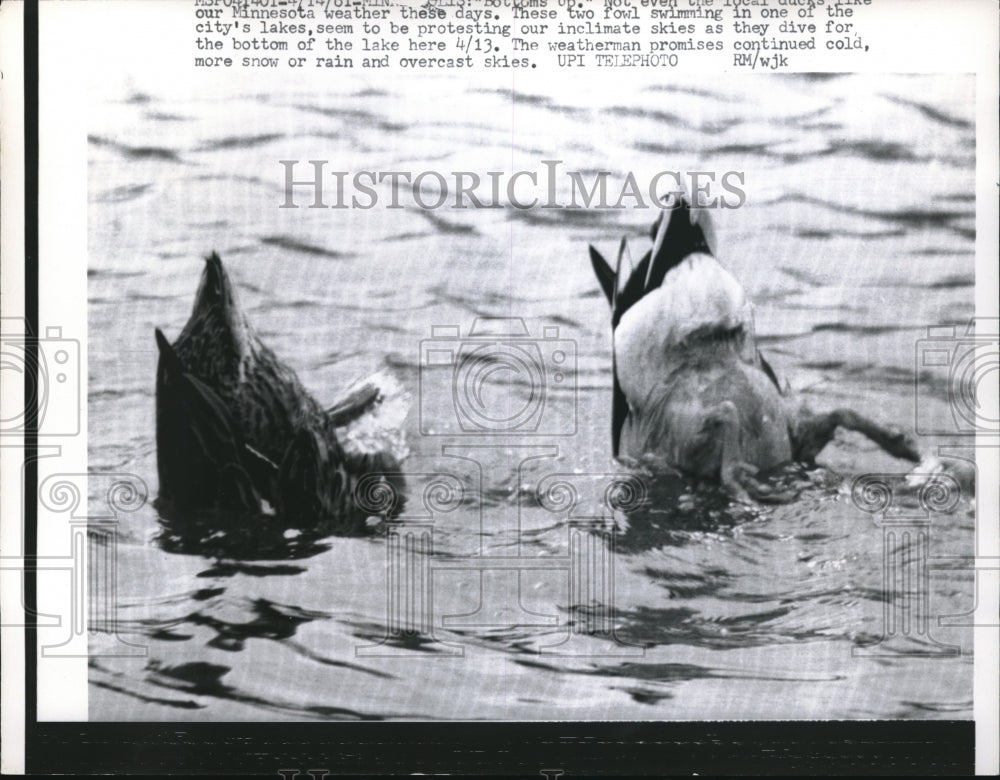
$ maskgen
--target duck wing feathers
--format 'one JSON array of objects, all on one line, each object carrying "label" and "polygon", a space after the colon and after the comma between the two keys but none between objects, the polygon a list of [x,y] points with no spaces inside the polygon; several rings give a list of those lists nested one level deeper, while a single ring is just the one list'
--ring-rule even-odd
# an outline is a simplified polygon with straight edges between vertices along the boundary
[{"label": "duck wing feathers", "polygon": [[157,431],[158,466],[161,489],[178,508],[199,507],[257,510],[261,504],[252,475],[256,460],[246,446],[238,426],[221,398],[206,384],[185,370],[179,359],[161,331],[156,329],[156,340],[160,354],[157,375]]}]

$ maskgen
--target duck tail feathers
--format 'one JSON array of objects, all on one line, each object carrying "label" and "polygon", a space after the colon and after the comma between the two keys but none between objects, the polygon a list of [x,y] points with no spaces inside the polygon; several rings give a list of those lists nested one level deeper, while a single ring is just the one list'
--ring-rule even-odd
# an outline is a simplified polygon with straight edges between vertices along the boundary
[{"label": "duck tail feathers", "polygon": [[661,285],[667,273],[692,254],[701,253],[714,255],[715,236],[708,210],[691,208],[686,196],[670,196],[670,200],[654,224],[655,234],[644,290],[646,292],[656,289]]},{"label": "duck tail feathers", "polygon": [[211,287],[217,290],[221,290],[227,275],[227,273],[219,255],[215,250],[212,250],[209,255],[204,258],[205,264],[204,274],[209,281]]}]

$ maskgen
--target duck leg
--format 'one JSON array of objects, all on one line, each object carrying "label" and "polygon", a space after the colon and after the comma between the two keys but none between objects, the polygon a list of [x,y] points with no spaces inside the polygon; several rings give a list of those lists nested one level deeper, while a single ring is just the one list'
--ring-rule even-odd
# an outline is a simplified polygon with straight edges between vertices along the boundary
[{"label": "duck leg", "polygon": [[381,399],[381,390],[375,383],[368,383],[352,391],[345,397],[329,408],[326,412],[328,418],[335,427],[343,427],[354,421],[371,410]]},{"label": "duck leg", "polygon": [[754,483],[750,475],[757,472],[757,468],[745,462],[743,458],[743,449],[740,442],[740,423],[738,410],[733,402],[728,400],[719,404],[710,411],[711,422],[718,432],[718,439],[721,447],[720,470],[719,475],[722,486],[737,500],[744,503],[753,503],[743,483],[747,481]]},{"label": "duck leg", "polygon": [[837,428],[843,428],[861,433],[885,451],[895,457],[917,463],[922,457],[913,439],[897,428],[881,425],[849,409],[839,409],[823,414],[814,414],[807,412],[801,412],[792,432],[794,455],[797,461],[812,462],[835,435]]}]

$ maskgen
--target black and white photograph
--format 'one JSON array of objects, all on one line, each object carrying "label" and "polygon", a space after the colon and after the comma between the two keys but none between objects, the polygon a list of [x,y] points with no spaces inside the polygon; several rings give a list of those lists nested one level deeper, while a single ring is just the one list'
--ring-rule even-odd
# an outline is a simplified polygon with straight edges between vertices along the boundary
[{"label": "black and white photograph", "polygon": [[[633,723],[869,721],[974,722],[983,714],[979,643],[983,604],[996,604],[982,560],[994,535],[996,473],[983,470],[983,447],[997,447],[998,312],[981,274],[984,214],[995,220],[996,199],[976,198],[983,172],[996,169],[996,138],[981,135],[982,77],[969,70],[844,67],[782,71],[761,29],[753,66],[727,67],[669,67],[696,53],[664,44],[644,67],[593,67],[597,21],[574,37],[556,28],[591,8],[608,25],[641,3],[551,3],[359,4],[373,15],[330,17],[331,3],[282,6],[282,39],[310,42],[301,63],[267,49],[270,3],[156,3],[121,11],[126,31],[146,30],[120,53],[96,53],[71,145],[86,164],[79,223],[86,250],[65,273],[86,317],[83,331],[61,322],[41,276],[40,355],[49,405],[79,399],[78,418],[38,416],[38,522],[68,523],[88,567],[79,580],[81,612],[38,632],[46,664],[70,624],[85,648],[73,661],[86,677],[73,719],[99,723]],[[691,29],[692,40],[711,39],[701,3],[659,22]],[[48,468],[43,450],[72,436],[82,469]],[[178,78],[163,58],[172,45],[201,61],[195,78]],[[865,10],[838,37],[816,10],[817,45],[858,36]],[[566,56],[588,57],[576,68],[530,41],[577,41]],[[773,18],[746,2],[746,18],[791,35],[773,1]],[[71,706],[39,688],[38,717]],[[346,18],[356,47],[336,46]]]},{"label": "black and white photograph", "polygon": [[[963,366],[927,360],[949,350],[967,361],[974,311],[974,81],[966,76],[795,75],[621,85],[580,96],[446,79],[420,90],[341,81],[338,91],[164,98],[137,90],[111,99],[88,132],[89,468],[142,477],[150,501],[124,517],[118,532],[118,637],[148,654],[92,659],[90,715],[100,719],[680,719],[969,717],[973,668],[960,616],[972,606],[973,575],[957,565],[930,572],[931,560],[967,558],[974,540],[971,463],[942,461],[920,431],[952,430],[957,445],[968,409],[952,406],[948,383]],[[887,604],[883,579],[885,534],[906,564]],[[914,522],[894,531],[877,521],[878,503],[891,497]],[[910,629],[886,623],[905,603]],[[928,338],[928,324],[952,328],[952,337]]]}]

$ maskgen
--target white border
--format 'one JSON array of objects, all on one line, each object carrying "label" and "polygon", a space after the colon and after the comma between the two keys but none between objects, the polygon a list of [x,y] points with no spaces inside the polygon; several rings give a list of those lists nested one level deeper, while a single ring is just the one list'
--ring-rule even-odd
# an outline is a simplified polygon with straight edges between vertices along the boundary
[{"label": "white border", "polygon": [[[22,513],[20,487],[22,441],[20,436],[10,435],[0,439],[0,483],[5,487],[0,492],[0,617],[11,627],[0,630],[0,726],[3,748],[0,757],[0,772],[7,774],[24,772],[25,701],[24,690],[24,629],[18,626],[25,620],[21,597],[19,559],[23,553],[20,518]],[[24,153],[23,14],[23,4],[5,3],[0,9],[0,168],[0,302],[0,312],[5,317],[23,316],[24,262]],[[0,419],[14,419],[23,408],[23,384],[5,380],[0,391]]]},{"label": "white border", "polygon": [[[118,0],[97,3],[40,3],[41,133],[40,269],[44,283],[40,306],[40,327],[59,325],[66,335],[86,332],[86,83],[96,62],[127,67],[130,55],[141,48],[143,56],[157,58],[170,51],[171,37],[162,31],[178,29],[175,25],[147,25],[143,36],[134,36],[110,19],[135,19]],[[976,306],[979,316],[997,316],[998,228],[998,134],[997,9],[994,0],[877,0],[863,11],[866,37],[882,49],[863,59],[842,60],[853,72],[973,72],[977,73]],[[997,664],[1000,636],[995,625],[1000,593],[1000,574],[993,569],[1000,554],[1000,528],[988,521],[996,517],[998,451],[983,450],[979,457],[978,602],[975,636],[975,712],[977,735],[976,769],[982,773],[996,772],[1000,763],[997,740],[1000,711]],[[3,286],[6,291],[22,289],[23,247],[19,203],[23,185],[20,150],[23,89],[17,79],[21,67],[20,3],[4,3],[0,16],[0,68],[5,72],[0,92],[4,99],[0,140],[3,144]],[[39,659],[39,717],[86,718],[86,660]],[[22,665],[23,632],[12,629],[3,631],[3,771],[19,766],[18,742],[23,741],[22,699],[17,698],[20,678],[10,670]],[[86,435],[59,442],[65,448],[56,471],[86,472]],[[39,538],[39,555],[65,556],[67,534],[59,530]],[[39,578],[39,606],[64,598],[63,580]],[[19,548],[18,523],[5,522],[0,541],[5,551]],[[3,490],[0,508],[6,518],[20,511],[17,491]],[[20,466],[4,456],[0,473],[5,485],[17,484]],[[165,5],[148,2],[131,5],[147,14],[188,5],[172,0]],[[20,609],[18,594],[5,589],[3,611],[7,620]],[[165,76],[185,83],[189,68],[165,68]],[[5,295],[4,314],[8,317],[20,303],[16,296]],[[3,404],[18,404],[19,390],[5,387]],[[40,479],[50,466],[40,462]],[[85,350],[80,372],[86,377]],[[42,630],[39,640],[51,643]],[[188,39],[175,42],[187,48]]]},{"label": "white border", "polygon": [[[39,4],[39,336],[44,338],[49,328],[59,328],[63,338],[80,340],[79,364],[70,366],[71,382],[78,370],[81,387],[79,409],[45,409],[44,425],[57,425],[59,430],[73,430],[79,417],[79,435],[39,438],[39,450],[57,444],[60,454],[38,459],[39,486],[52,473],[87,474],[86,382],[87,308],[87,68],[82,66],[100,33],[90,30],[85,22],[88,3],[72,4],[45,2]],[[87,602],[66,598],[68,586],[86,564],[86,545],[81,544],[84,560],[74,560],[71,512],[47,513],[39,490],[38,554],[41,560],[66,561],[67,568],[38,573],[38,606],[40,613],[60,615],[60,627],[38,630],[39,648],[59,646],[57,651],[41,650],[38,660],[38,721],[83,721],[88,719],[87,654],[88,639],[85,627],[73,619],[74,609],[86,616]],[[81,477],[73,480],[81,488],[81,512],[86,515],[87,481]],[[115,36],[113,28],[97,28]]]}]

